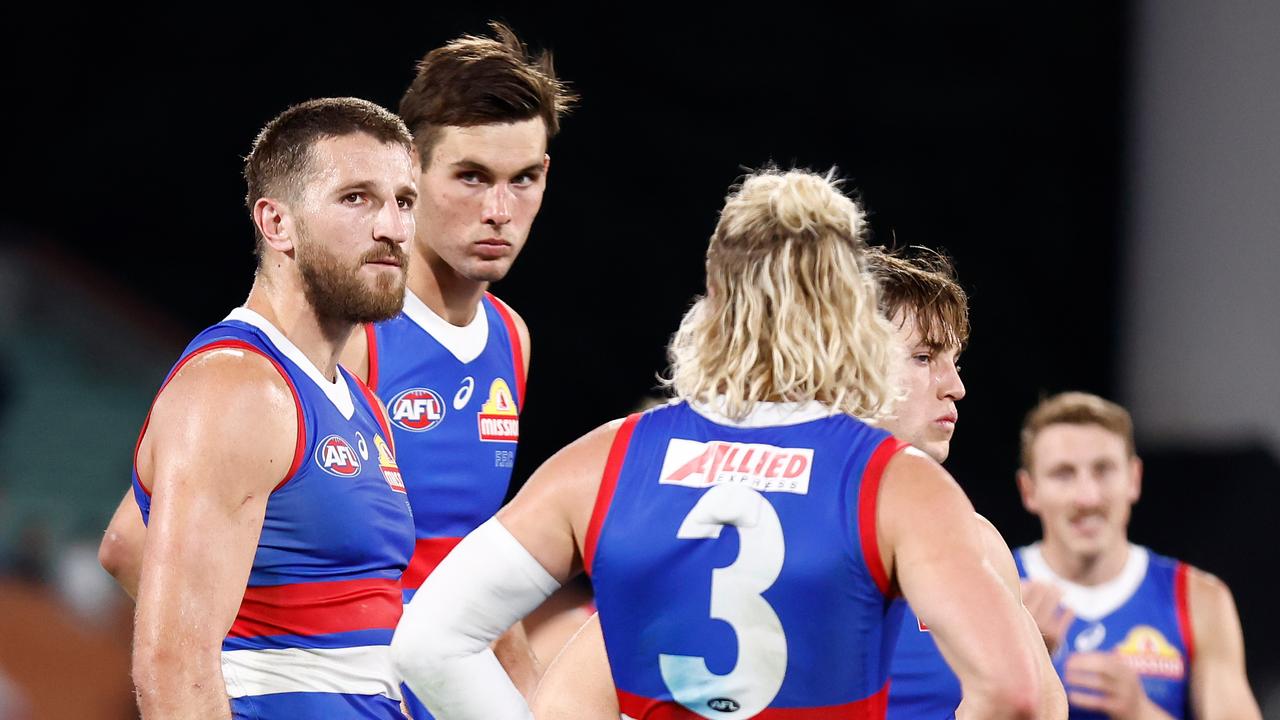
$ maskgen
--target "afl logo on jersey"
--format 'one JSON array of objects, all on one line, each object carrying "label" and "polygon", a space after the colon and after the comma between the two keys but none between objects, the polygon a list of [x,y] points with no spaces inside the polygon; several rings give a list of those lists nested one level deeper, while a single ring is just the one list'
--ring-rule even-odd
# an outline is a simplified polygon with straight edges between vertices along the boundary
[{"label": "afl logo on jersey", "polygon": [[732,699],[728,698],[714,698],[707,701],[708,706],[713,710],[726,713],[735,712],[740,709],[739,703]]},{"label": "afl logo on jersey", "polygon": [[402,392],[393,397],[388,405],[392,423],[402,429],[412,432],[425,432],[439,425],[445,415],[445,405],[440,395],[429,388],[413,388]]},{"label": "afl logo on jersey", "polygon": [[351,477],[356,475],[360,472],[361,464],[358,456],[355,451],[346,440],[337,435],[330,435],[320,442],[315,453],[315,461],[324,471],[339,477]]}]

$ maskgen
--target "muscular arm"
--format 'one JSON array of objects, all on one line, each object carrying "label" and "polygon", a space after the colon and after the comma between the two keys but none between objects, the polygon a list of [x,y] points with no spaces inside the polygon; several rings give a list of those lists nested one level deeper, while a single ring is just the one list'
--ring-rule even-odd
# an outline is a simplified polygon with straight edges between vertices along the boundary
[{"label": "muscular arm", "polygon": [[532,701],[533,714],[537,720],[617,720],[620,712],[603,638],[598,613],[594,615],[582,626],[548,668]]},{"label": "muscular arm", "polygon": [[[1036,718],[1066,718],[1068,711],[1067,698],[1062,684],[1054,668],[1049,654],[1045,648],[1040,630],[1029,612],[1023,607],[1020,614],[1026,632],[1025,641],[1041,651],[1035,653],[1041,682],[1041,692],[1039,708]],[[984,550],[988,561],[1010,593],[1021,603],[1021,587],[1017,569],[1008,545],[993,524],[982,515],[975,515],[982,538]]]},{"label": "muscular arm", "polygon": [[1190,691],[1193,716],[1198,720],[1261,720],[1260,710],[1250,688],[1246,674],[1244,648],[1241,625],[1229,588],[1218,578],[1193,568],[1187,568],[1188,602],[1194,640],[1194,654],[1191,664]]},{"label": "muscular arm", "polygon": [[613,423],[592,432],[559,452],[538,469],[514,500],[493,519],[463,540],[430,575],[406,608],[392,642],[392,653],[398,672],[435,715],[460,719],[530,717],[529,709],[495,659],[488,643],[546,599],[555,588],[581,569],[580,552],[609,448],[618,424]]},{"label": "muscular arm", "polygon": [[942,654],[960,679],[964,698],[956,717],[1034,718],[1042,696],[1038,651],[1028,640],[1025,612],[991,565],[969,501],[953,480],[935,463],[911,448],[894,456],[885,470],[877,506],[877,532],[883,564],[921,620],[928,625]]},{"label": "muscular arm", "polygon": [[236,616],[253,560],[268,497],[290,466],[296,438],[296,412],[292,395],[275,369],[262,357],[239,350],[216,350],[191,360],[171,381],[156,402],[139,454],[139,472],[152,491],[151,519],[146,538],[134,638],[133,673],[143,718],[229,718],[230,710],[221,670],[221,643]]},{"label": "muscular arm", "polygon": [[146,529],[131,489],[125,493],[107,528],[99,549],[99,561],[103,568],[115,578],[118,583],[130,597],[136,599],[140,579],[143,548]]}]

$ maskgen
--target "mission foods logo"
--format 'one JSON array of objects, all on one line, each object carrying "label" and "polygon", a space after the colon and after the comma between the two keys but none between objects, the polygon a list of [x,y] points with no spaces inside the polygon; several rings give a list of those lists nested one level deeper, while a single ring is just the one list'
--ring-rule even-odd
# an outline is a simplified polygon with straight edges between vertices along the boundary
[{"label": "mission foods logo", "polygon": [[392,423],[398,427],[411,432],[425,432],[437,426],[443,419],[445,412],[445,406],[440,395],[429,388],[414,388],[403,391],[392,398],[388,406]]},{"label": "mission foods logo", "polygon": [[315,461],[325,472],[342,477],[351,477],[356,475],[360,472],[361,464],[358,456],[346,440],[337,435],[330,435],[319,443],[315,452]]},{"label": "mission foods logo", "polygon": [[788,492],[807,495],[814,452],[812,448],[783,448],[770,445],[714,441],[705,443],[676,438],[669,441],[660,476],[659,483],[699,488],[729,483],[742,485],[763,492]]},{"label": "mission foods logo", "polygon": [[491,384],[488,398],[478,414],[479,437],[482,441],[505,442],[518,442],[519,424],[518,411],[509,387],[503,379],[497,378]]},{"label": "mission foods logo", "polygon": [[392,490],[401,493],[407,493],[401,473],[390,449],[380,435],[374,434],[374,441],[378,456],[379,468]]},{"label": "mission foods logo", "polygon": [[1182,679],[1185,675],[1185,667],[1182,655],[1159,631],[1152,627],[1144,625],[1140,625],[1133,628],[1126,637],[1114,650],[1135,671],[1140,675],[1175,679]]}]

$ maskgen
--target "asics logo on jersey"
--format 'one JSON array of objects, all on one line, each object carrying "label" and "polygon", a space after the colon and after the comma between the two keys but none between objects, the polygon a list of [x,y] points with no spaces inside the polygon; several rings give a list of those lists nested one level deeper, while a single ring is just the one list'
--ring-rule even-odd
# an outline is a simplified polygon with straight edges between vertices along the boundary
[{"label": "asics logo on jersey", "polygon": [[355,451],[346,440],[337,435],[329,435],[318,444],[315,454],[315,462],[326,472],[341,477],[351,477],[356,475],[360,472],[361,464],[358,456]]},{"label": "asics logo on jersey", "polygon": [[814,452],[813,448],[785,448],[762,444],[715,441],[703,442],[674,438],[669,442],[659,479],[660,483],[699,488],[720,484],[737,484],[762,492],[788,492],[807,495]]},{"label": "asics logo on jersey", "polygon": [[461,410],[469,403],[474,389],[475,382],[473,377],[467,376],[462,380],[462,385],[454,397],[453,404],[455,410]]},{"label": "asics logo on jersey", "polygon": [[435,427],[442,421],[445,414],[445,405],[440,395],[429,388],[413,388],[401,392],[392,398],[388,406],[392,423],[404,430],[412,432],[425,432]]}]

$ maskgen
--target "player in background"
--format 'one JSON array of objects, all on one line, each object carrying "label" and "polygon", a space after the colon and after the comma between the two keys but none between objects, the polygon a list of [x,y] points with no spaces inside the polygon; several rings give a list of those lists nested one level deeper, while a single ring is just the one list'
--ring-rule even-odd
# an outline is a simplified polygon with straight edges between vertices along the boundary
[{"label": "player in background", "polygon": [[829,175],[769,171],[750,176],[727,200],[707,253],[708,293],[688,312],[671,344],[672,382],[679,401],[592,431],[544,463],[514,501],[463,541],[409,603],[392,645],[398,669],[434,712],[445,718],[529,717],[528,711],[486,645],[578,571],[591,573],[622,712],[636,718],[708,716],[736,717],[881,715],[887,695],[888,651],[898,628],[887,601],[900,590],[911,599],[963,681],[966,709],[981,717],[1034,717],[1041,693],[1036,651],[1027,640],[1025,613],[987,562],[968,500],[948,475],[925,455],[855,418],[880,416],[897,394],[893,329],[877,310],[877,287],[866,270],[863,212],[837,189]]},{"label": "player in background", "polygon": [[133,674],[143,718],[400,718],[400,692],[387,647],[403,606],[399,580],[412,552],[413,522],[383,407],[362,382],[338,366],[338,355],[358,324],[386,319],[400,311],[405,290],[405,246],[413,237],[418,166],[409,133],[398,117],[370,102],[347,98],[310,101],[288,109],[265,126],[245,161],[246,200],[257,234],[258,267],[246,304],[192,340],[157,395],[135,449],[133,488],[146,531],[134,637]]},{"label": "player in background", "polygon": [[[422,166],[416,240],[411,244],[408,286],[403,314],[356,335],[343,355],[343,365],[364,378],[387,404],[414,512],[417,538],[414,556],[403,578],[405,602],[460,539],[494,514],[506,496],[514,464],[530,349],[529,332],[523,320],[506,304],[487,292],[489,284],[505,277],[525,243],[542,202],[550,161],[547,149],[562,116],[576,99],[556,77],[549,52],[533,57],[509,27],[494,22],[495,39],[465,35],[425,54],[398,110],[413,134]],[[541,672],[520,626],[515,626],[494,648],[521,690],[531,695]],[[427,710],[409,693],[405,699],[413,717],[427,719]]]},{"label": "player in background", "polygon": [[1016,552],[1019,572],[1028,580],[1023,597],[1054,652],[1054,662],[1067,688],[1072,718],[1155,719],[1160,718],[1257,719],[1262,716],[1247,681],[1241,625],[1228,587],[1217,577],[1128,541],[1128,520],[1141,491],[1142,463],[1136,454],[1131,416],[1123,407],[1092,394],[1067,392],[1044,399],[1026,415],[1021,434],[1022,466],[1016,478],[1024,506],[1041,520],[1043,539]]},{"label": "player in background", "polygon": [[[894,405],[893,415],[878,424],[941,463],[946,459],[957,419],[956,403],[966,395],[959,373],[958,358],[969,338],[968,297],[956,280],[953,267],[945,256],[922,247],[899,253],[870,247],[867,264],[881,286],[880,309],[895,328],[902,365],[900,377],[904,394]],[[532,704],[536,717],[548,720],[617,717],[617,700],[602,643],[598,619],[592,618],[546,671]],[[943,718],[951,715],[962,700],[960,682],[941,655],[931,636],[900,598],[894,601],[903,616],[901,633],[891,664],[888,718]],[[976,515],[991,562],[1012,594],[1020,596],[1017,573],[1009,548],[988,521]],[[1039,663],[1044,681],[1040,717],[1065,717],[1066,699],[1046,654],[1041,654]],[[1041,643],[1034,626],[1026,617],[1028,642]]]}]

